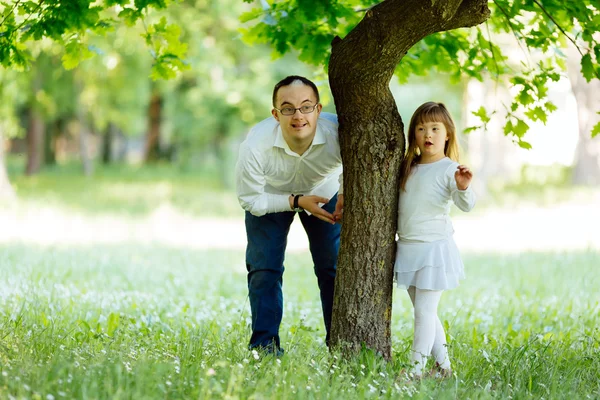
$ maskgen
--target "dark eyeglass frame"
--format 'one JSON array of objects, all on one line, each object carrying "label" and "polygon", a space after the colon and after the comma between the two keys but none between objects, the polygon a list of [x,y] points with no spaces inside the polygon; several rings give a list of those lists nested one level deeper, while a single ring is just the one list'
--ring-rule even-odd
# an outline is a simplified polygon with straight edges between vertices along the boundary
[{"label": "dark eyeglass frame", "polygon": [[[305,105],[298,108],[288,107],[287,106],[280,109],[279,109],[275,107],[273,108],[278,111],[283,115],[287,116],[291,116],[295,114],[297,110],[298,111],[303,114],[311,114],[320,103],[316,103],[315,105]],[[283,110],[292,110],[294,111],[290,113],[289,111],[284,112]]]}]

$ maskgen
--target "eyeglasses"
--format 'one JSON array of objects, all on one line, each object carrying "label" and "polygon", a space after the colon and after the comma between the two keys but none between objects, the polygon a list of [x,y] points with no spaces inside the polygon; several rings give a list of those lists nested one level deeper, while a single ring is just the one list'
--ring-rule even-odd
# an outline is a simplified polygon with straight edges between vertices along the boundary
[{"label": "eyeglasses", "polygon": [[287,106],[280,109],[274,107],[275,110],[279,111],[282,115],[291,116],[295,114],[298,109],[302,114],[308,114],[313,112],[319,103],[318,103],[314,105],[305,105],[298,108],[289,107]]}]

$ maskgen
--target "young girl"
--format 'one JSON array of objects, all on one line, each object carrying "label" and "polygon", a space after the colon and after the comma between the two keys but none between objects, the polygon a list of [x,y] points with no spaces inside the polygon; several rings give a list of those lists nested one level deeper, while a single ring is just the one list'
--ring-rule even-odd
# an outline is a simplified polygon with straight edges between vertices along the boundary
[{"label": "young girl", "polygon": [[444,377],[451,376],[451,366],[446,345],[445,332],[437,314],[438,303],[444,290],[455,288],[464,277],[464,269],[458,249],[453,239],[453,228],[449,215],[451,199],[462,211],[470,211],[475,203],[475,197],[470,185],[473,174],[466,166],[458,164],[458,147],[454,123],[445,106],[441,103],[428,102],[420,106],[411,118],[408,134],[408,149],[401,168],[403,175],[400,187],[397,254],[395,264],[395,277],[398,287],[407,289],[414,307],[414,337],[412,355],[414,377],[419,378],[423,375],[427,357],[432,354],[436,363],[436,372]]}]

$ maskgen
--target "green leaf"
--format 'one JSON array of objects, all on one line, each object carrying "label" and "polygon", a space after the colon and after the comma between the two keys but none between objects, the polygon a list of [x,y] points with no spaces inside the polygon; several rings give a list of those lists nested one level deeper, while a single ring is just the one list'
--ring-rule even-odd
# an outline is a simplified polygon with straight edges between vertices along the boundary
[{"label": "green leaf", "polygon": [[588,53],[583,56],[581,62],[582,69],[582,73],[585,78],[588,82],[595,77],[595,74],[593,62],[590,54]]},{"label": "green leaf", "polygon": [[108,318],[108,321],[107,334],[112,337],[116,329],[118,328],[119,324],[119,314],[115,313],[111,313]]},{"label": "green leaf", "polygon": [[516,126],[514,126],[514,130],[513,130],[516,136],[520,138],[524,136],[525,134],[529,129],[529,125],[525,123],[522,119],[517,119],[517,121],[518,121]]},{"label": "green leaf", "polygon": [[464,129],[463,132],[464,134],[468,134],[469,133],[477,130],[482,128],[482,126],[472,126]]},{"label": "green leaf", "polygon": [[520,140],[517,143],[521,148],[529,150],[533,148],[532,147],[530,143]]},{"label": "green leaf", "polygon": [[526,105],[530,104],[534,102],[534,98],[529,94],[528,89],[529,88],[526,88],[521,91],[517,97],[517,99],[522,105]]},{"label": "green leaf", "polygon": [[130,27],[135,25],[138,19],[142,17],[142,15],[140,11],[130,8],[124,8],[118,15],[118,17],[124,20],[127,26],[131,26]]},{"label": "green leaf", "polygon": [[544,105],[546,109],[547,109],[549,113],[556,111],[558,108],[555,104],[549,101],[544,104]]},{"label": "green leaf", "polygon": [[65,53],[62,58],[62,62],[65,69],[69,70],[74,68],[78,66],[81,62],[92,57],[93,53],[89,50],[87,46],[76,40],[75,40],[68,43],[65,47]]},{"label": "green leaf", "polygon": [[546,124],[547,120],[547,115],[546,111],[539,106],[536,106],[536,107],[526,112],[525,111],[525,115],[529,117],[531,120],[535,121],[539,120]]},{"label": "green leaf", "polygon": [[483,121],[481,122],[487,123],[490,121],[490,117],[488,116],[487,111],[482,105],[477,111],[472,112],[472,114],[478,117]]},{"label": "green leaf", "polygon": [[263,10],[259,9],[256,9],[249,11],[242,14],[239,18],[240,22],[245,23],[246,23],[253,20],[257,18],[264,13]]},{"label": "green leaf", "polygon": [[[591,134],[592,139],[593,138],[600,134],[600,122],[593,127]],[[600,114],[599,112],[598,114]]]}]

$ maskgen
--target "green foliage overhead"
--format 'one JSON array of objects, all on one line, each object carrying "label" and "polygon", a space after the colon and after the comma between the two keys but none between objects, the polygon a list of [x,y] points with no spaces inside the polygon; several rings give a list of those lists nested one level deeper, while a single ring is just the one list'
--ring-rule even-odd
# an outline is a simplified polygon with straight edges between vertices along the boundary
[{"label": "green foliage overhead", "polygon": [[28,43],[49,39],[62,45],[66,49],[62,59],[64,68],[71,69],[100,51],[89,42],[94,35],[104,35],[123,22],[131,27],[139,21],[143,22],[146,31],[144,37],[154,59],[152,78],[170,78],[180,71],[188,68],[183,61],[187,48],[185,44],[179,43],[180,29],[177,25],[171,25],[163,18],[158,23],[146,24],[150,10],[163,10],[170,4],[172,0],[103,0],[99,1],[87,0],[41,0],[33,1],[11,0],[0,0],[0,65],[6,68],[22,69],[28,66],[33,59]]},{"label": "green foliage overhead", "polygon": [[[600,30],[600,2],[593,0],[566,1],[560,0],[495,0],[489,2],[492,17],[483,25],[469,29],[461,29],[435,34],[421,40],[403,58],[396,70],[397,78],[404,83],[412,75],[426,75],[433,70],[447,74],[454,82],[464,79],[494,79],[500,82],[507,82],[518,90],[510,104],[505,104],[507,115],[505,133],[513,135],[520,146],[528,148],[529,144],[521,140],[529,128],[525,120],[546,122],[548,114],[557,108],[546,99],[549,82],[559,80],[566,67],[564,50],[570,42],[576,44],[581,55],[581,73],[588,81],[600,78],[600,44],[596,33]],[[364,0],[260,0],[260,7],[241,15],[241,22],[247,22],[242,34],[247,41],[270,43],[276,54],[281,55],[293,49],[299,52],[301,60],[316,65],[326,66],[331,52],[331,42],[335,36],[345,37],[363,17],[368,9],[382,1]],[[508,54],[507,49],[520,47],[520,54]],[[418,10],[406,18],[419,18]],[[594,133],[600,132],[600,124],[594,128]]]}]

